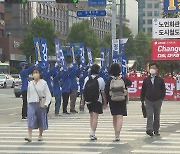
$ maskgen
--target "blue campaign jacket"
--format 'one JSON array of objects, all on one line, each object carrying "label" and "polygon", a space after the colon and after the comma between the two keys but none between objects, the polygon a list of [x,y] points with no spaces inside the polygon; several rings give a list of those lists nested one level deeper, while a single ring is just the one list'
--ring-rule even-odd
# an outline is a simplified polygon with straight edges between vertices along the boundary
[{"label": "blue campaign jacket", "polygon": [[60,72],[58,73],[57,74],[54,78],[53,81],[53,89],[54,95],[59,95],[60,94],[61,96],[62,92],[60,79],[64,76],[66,72]]},{"label": "blue campaign jacket", "polygon": [[32,72],[35,67],[36,66],[31,66],[26,69],[21,71],[20,70],[21,81],[22,79],[22,84],[21,91],[27,91],[28,85],[28,78],[30,73],[32,73]]},{"label": "blue campaign jacket", "polygon": [[105,82],[110,78],[110,75],[103,70],[102,70],[99,72],[99,76],[103,78]]},{"label": "blue campaign jacket", "polygon": [[46,81],[48,86],[51,93],[53,93],[53,87],[52,82],[53,84],[52,77],[52,76],[57,74],[57,71],[58,67],[53,67],[48,71],[47,67],[43,72],[42,74],[42,78]]},{"label": "blue campaign jacket", "polygon": [[82,95],[83,88],[85,79],[89,74],[89,72],[87,71],[83,73],[83,74],[79,79],[80,91],[80,95]]},{"label": "blue campaign jacket", "polygon": [[64,74],[61,79],[62,79],[62,93],[66,93],[64,92],[69,93],[70,93],[70,80],[69,76],[71,71],[70,67]]},{"label": "blue campaign jacket", "polygon": [[83,71],[83,68],[77,68],[77,66],[78,65],[74,64],[70,73],[70,77],[69,75],[70,81],[70,90],[78,90],[78,86],[76,77]]}]

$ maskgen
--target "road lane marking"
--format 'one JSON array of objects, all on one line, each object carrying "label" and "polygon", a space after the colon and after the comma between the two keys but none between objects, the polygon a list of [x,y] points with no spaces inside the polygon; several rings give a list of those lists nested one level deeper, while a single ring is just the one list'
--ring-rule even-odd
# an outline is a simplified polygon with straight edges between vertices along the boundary
[{"label": "road lane marking", "polygon": [[156,154],[180,154],[180,151],[169,151],[165,150],[167,151],[163,150],[155,150],[149,149],[151,150],[134,150],[130,152],[133,153],[144,153],[142,154],[146,153],[151,154],[149,153]]}]

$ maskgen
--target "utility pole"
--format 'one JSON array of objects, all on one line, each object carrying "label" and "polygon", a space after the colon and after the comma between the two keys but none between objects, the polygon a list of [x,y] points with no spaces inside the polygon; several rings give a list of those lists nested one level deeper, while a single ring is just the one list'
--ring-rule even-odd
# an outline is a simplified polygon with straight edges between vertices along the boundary
[{"label": "utility pole", "polygon": [[116,39],[116,0],[112,0],[112,40],[115,39]]},{"label": "utility pole", "polygon": [[123,37],[123,0],[120,0],[120,11],[119,9],[120,17],[120,34],[119,39],[121,40]]}]

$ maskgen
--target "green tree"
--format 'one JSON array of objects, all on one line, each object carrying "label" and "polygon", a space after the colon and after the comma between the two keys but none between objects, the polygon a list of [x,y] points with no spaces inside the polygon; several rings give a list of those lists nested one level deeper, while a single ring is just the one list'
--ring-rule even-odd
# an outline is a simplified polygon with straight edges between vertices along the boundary
[{"label": "green tree", "polygon": [[93,29],[90,28],[90,24],[89,24],[88,20],[84,20],[81,22],[73,24],[73,26],[71,28],[67,38],[67,42],[79,43],[80,42],[84,43],[85,47],[90,47],[92,50],[92,56],[95,57],[99,57],[99,52],[98,45],[99,47],[99,42],[96,35],[93,30]]},{"label": "green tree", "polygon": [[54,38],[57,38],[58,36],[55,32],[54,26],[53,26],[52,22],[44,20],[45,19],[38,18],[34,18],[36,19],[33,19],[29,27],[27,32],[24,36],[19,48],[23,51],[24,54],[28,56],[32,56],[34,60],[35,54],[33,39],[35,37],[47,38],[48,54],[51,55],[55,53],[54,44]]},{"label": "green tree", "polygon": [[105,34],[104,38],[101,40],[99,46],[102,47],[107,48],[111,48],[112,44],[112,37],[111,33],[107,33],[109,34]]},{"label": "green tree", "polygon": [[[128,58],[133,57],[136,55],[136,47],[132,32],[128,26],[124,25],[123,26],[123,38],[128,38],[128,40],[125,46],[125,54]],[[116,32],[117,38],[119,38],[120,32],[120,27],[117,27],[117,31]]]}]

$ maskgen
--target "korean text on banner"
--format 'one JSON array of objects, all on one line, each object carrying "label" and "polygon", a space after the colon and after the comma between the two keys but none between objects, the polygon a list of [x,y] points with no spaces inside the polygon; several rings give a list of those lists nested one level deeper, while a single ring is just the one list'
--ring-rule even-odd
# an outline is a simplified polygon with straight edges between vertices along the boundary
[{"label": "korean text on banner", "polygon": [[106,53],[105,60],[106,58],[105,62],[106,68],[109,68],[110,64],[110,58],[109,60],[110,56],[110,48],[108,48],[106,49]]},{"label": "korean text on banner", "polygon": [[42,61],[45,66],[48,66],[49,65],[48,56],[48,52],[47,43],[47,39],[45,38],[41,38],[41,55]]},{"label": "korean text on banner", "polygon": [[104,70],[105,68],[105,49],[104,48],[100,48],[100,52],[101,64],[101,69]]},{"label": "korean text on banner", "polygon": [[60,58],[59,50],[60,52],[59,45],[60,40],[58,39],[53,40],[55,41],[55,45],[56,57],[56,62],[57,62],[59,66],[61,66],[60,61],[61,61]]},{"label": "korean text on banner", "polygon": [[63,69],[63,70],[67,70],[67,67],[65,59],[62,48],[62,47],[59,43],[59,54],[60,60],[60,64]]},{"label": "korean text on banner", "polygon": [[169,40],[153,40],[152,43],[152,60],[180,60],[180,40],[178,39],[175,40],[171,39]]},{"label": "korean text on banner", "polygon": [[92,56],[91,52],[91,48],[87,47],[87,51],[89,62],[89,63],[90,68],[93,64]]},{"label": "korean text on banner", "polygon": [[165,100],[174,100],[175,93],[176,87],[175,89],[176,85],[176,80],[173,78],[166,78],[164,79],[166,91]]},{"label": "korean text on banner", "polygon": [[84,69],[86,67],[85,58],[84,45],[85,44],[81,43],[79,44],[80,48],[80,52],[81,58],[80,56],[81,60],[81,64]]},{"label": "korean text on banner", "polygon": [[124,77],[127,73],[127,57],[126,56],[122,56],[122,74]]},{"label": "korean text on banner", "polygon": [[164,38],[180,38],[180,22],[179,18],[158,18],[153,19],[153,31],[152,29],[153,38],[163,39]]}]

